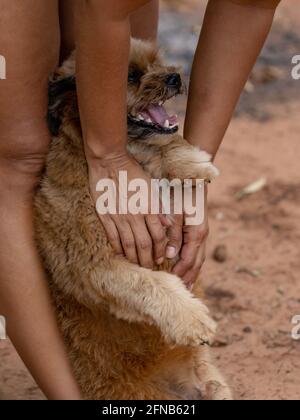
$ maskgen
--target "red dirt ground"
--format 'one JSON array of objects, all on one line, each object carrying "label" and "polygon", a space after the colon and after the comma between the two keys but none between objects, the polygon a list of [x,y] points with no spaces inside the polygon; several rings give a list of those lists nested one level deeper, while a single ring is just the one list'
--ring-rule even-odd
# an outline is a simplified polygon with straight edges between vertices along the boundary
[{"label": "red dirt ground", "polygon": [[[203,271],[203,277],[212,314],[219,321],[219,333],[214,346],[214,352],[218,363],[232,387],[236,398],[259,400],[274,399],[291,400],[300,398],[300,343],[291,339],[291,318],[300,312],[300,253],[299,249],[300,231],[300,180],[299,176],[300,134],[299,104],[300,83],[291,79],[291,56],[300,53],[300,39],[295,31],[300,25],[300,8],[293,7],[290,1],[285,1],[279,8],[272,33],[255,72],[267,71],[269,65],[276,66],[281,72],[280,78],[267,83],[255,83],[253,92],[244,94],[216,162],[223,174],[210,188],[210,213],[211,231],[206,265]],[[39,399],[44,398],[25,369],[10,343],[0,341],[0,389],[6,399]],[[186,2],[166,1],[162,11],[162,41],[174,40],[173,32],[166,29],[173,22],[176,30],[178,7],[185,3],[180,17],[186,26],[183,30],[190,34],[200,22],[192,6],[203,10],[205,2],[191,0]],[[262,177],[267,177],[267,186],[259,192],[240,201],[235,198],[235,193],[245,186]],[[218,262],[212,257],[215,247],[226,246],[227,254],[224,262]],[[184,101],[177,106],[183,116]],[[179,60],[191,60],[182,54]]]}]

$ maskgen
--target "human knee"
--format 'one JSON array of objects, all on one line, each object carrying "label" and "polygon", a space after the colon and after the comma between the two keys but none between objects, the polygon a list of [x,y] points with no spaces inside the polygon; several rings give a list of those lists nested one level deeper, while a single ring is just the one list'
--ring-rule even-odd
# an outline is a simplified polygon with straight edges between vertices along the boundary
[{"label": "human knee", "polygon": [[19,127],[15,127],[5,134],[2,132],[0,137],[0,175],[2,187],[8,185],[25,187],[30,190],[35,187],[39,179],[41,173],[45,165],[46,158],[50,142],[50,136],[46,126],[47,125],[42,123],[34,128],[24,127],[21,123]]}]

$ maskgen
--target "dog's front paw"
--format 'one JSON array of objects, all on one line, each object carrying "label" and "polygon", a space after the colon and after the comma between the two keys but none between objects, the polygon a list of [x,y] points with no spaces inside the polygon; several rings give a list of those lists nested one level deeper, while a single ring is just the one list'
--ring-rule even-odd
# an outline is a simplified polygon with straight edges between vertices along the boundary
[{"label": "dog's front paw", "polygon": [[183,312],[178,309],[178,315],[174,317],[172,325],[168,325],[167,331],[164,331],[164,335],[168,342],[172,344],[188,346],[211,345],[216,333],[216,324],[210,316],[207,307],[199,301],[195,299],[193,299],[186,308],[182,308]]},{"label": "dog's front paw", "polygon": [[210,162],[206,162],[208,163],[199,163],[195,169],[197,170],[197,174],[196,178],[200,179],[204,179],[205,181],[210,182],[212,181],[220,175],[220,173],[218,169]]},{"label": "dog's front paw", "polygon": [[194,177],[198,179],[203,179],[209,182],[210,182],[214,179],[220,175],[220,172],[212,162],[212,158],[209,154],[204,151],[200,150],[197,150],[195,155],[194,156],[195,162],[193,162],[193,165],[190,169],[194,172]]},{"label": "dog's front paw", "polygon": [[219,176],[220,172],[212,162],[211,155],[210,155],[204,151],[199,150],[198,148],[189,146],[189,147],[183,150],[180,162],[179,161],[177,165],[173,165],[173,172],[169,171],[172,178],[178,178],[183,181],[188,179],[197,180],[195,179],[204,180],[209,182]]}]

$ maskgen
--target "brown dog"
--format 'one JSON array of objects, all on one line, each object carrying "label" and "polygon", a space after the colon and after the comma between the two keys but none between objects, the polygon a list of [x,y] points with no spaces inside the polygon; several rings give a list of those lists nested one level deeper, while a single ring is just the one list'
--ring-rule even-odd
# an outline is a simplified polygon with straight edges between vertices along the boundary
[{"label": "brown dog", "polygon": [[[77,101],[75,81],[75,58],[73,55],[56,74],[50,88],[50,124],[58,136],[54,137],[48,159],[46,172],[36,198],[36,226],[37,242],[49,274],[49,280],[60,327],[65,338],[75,374],[85,399],[115,399],[119,400],[140,399],[231,399],[231,393],[219,372],[211,362],[207,343],[211,343],[216,327],[200,297],[197,284],[193,295],[187,290],[180,279],[170,273],[174,262],[152,271],[130,263],[124,258],[116,256],[110,245],[89,193],[87,164],[84,153]],[[218,174],[207,154],[188,144],[181,136],[177,135],[178,125],[175,117],[168,116],[163,106],[165,101],[182,91],[182,84],[180,76],[175,69],[164,66],[155,48],[150,44],[132,40],[128,90],[128,150],[150,175],[155,178],[165,177],[185,179],[192,178],[211,179]]]}]

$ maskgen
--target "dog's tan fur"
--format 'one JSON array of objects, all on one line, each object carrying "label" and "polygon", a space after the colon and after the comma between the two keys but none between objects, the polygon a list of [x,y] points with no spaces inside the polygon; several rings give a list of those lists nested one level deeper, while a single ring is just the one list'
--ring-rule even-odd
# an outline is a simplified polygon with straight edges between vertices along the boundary
[{"label": "dog's tan fur", "polygon": [[[75,91],[69,91],[57,106],[62,117],[60,132],[53,140],[47,163],[47,169],[36,197],[36,228],[37,242],[49,274],[49,281],[60,327],[65,339],[75,374],[85,399],[200,399],[231,399],[231,393],[219,372],[211,362],[209,348],[203,344],[212,342],[216,327],[200,297],[199,284],[195,286],[193,294],[187,290],[180,279],[171,274],[172,263],[153,271],[141,268],[114,254],[97,214],[89,193],[87,165],[84,153]],[[129,140],[128,150],[153,178],[213,178],[217,171],[209,161],[207,154],[191,146],[179,135],[157,136],[141,141]],[[150,96],[145,94],[146,88],[129,86],[128,108],[130,112],[147,101],[157,100],[158,92],[162,92],[163,75],[171,70],[162,64],[155,49],[149,44],[133,41],[130,63],[143,71],[144,75],[142,83],[151,84]],[[61,78],[74,74],[74,56],[58,71],[56,77]]]}]

